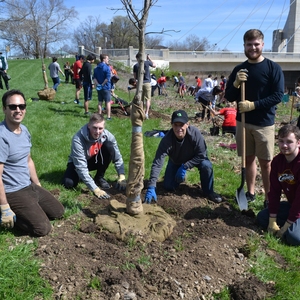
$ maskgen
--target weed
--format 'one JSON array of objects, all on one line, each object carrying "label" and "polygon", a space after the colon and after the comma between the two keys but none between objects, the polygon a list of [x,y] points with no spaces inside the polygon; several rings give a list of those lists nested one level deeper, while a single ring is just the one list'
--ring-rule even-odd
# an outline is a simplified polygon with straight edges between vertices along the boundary
[{"label": "weed", "polygon": [[184,250],[183,241],[181,237],[177,238],[175,241],[175,245],[174,247],[177,252],[183,251]]},{"label": "weed", "polygon": [[128,261],[126,261],[120,268],[125,271],[128,270],[126,271],[130,270],[135,269],[135,265],[132,263]]},{"label": "weed", "polygon": [[141,256],[137,261],[140,265],[144,265],[147,266],[147,267],[151,265],[151,258],[150,256],[142,255]]},{"label": "weed", "polygon": [[89,284],[89,288],[90,287],[93,289],[101,291],[102,290],[102,286],[101,279],[97,277],[93,277],[90,282]]}]

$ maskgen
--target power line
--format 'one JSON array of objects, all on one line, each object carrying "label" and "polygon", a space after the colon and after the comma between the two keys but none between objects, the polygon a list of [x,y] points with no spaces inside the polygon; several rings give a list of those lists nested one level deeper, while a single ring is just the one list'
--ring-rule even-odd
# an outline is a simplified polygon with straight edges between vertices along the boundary
[{"label": "power line", "polygon": [[212,13],[220,9],[220,6],[221,6],[226,2],[229,0],[223,0],[222,4],[221,5],[216,5],[216,7],[212,12],[207,15],[199,22],[195,25],[183,35],[178,39],[175,41],[178,42],[180,40],[195,28],[211,15]]}]

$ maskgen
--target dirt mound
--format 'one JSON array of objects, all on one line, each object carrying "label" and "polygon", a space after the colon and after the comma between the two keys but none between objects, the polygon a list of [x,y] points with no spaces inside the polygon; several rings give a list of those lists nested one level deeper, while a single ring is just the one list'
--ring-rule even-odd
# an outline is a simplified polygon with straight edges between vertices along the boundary
[{"label": "dirt mound", "polygon": [[[220,204],[213,203],[202,197],[202,191],[198,185],[190,186],[182,184],[176,194],[165,192],[160,184],[158,184],[159,205],[175,219],[177,223],[170,238],[163,243],[156,242],[146,243],[139,238],[129,235],[127,241],[122,242],[103,228],[96,226],[93,220],[97,213],[109,205],[109,200],[100,200],[89,194],[87,190],[82,192],[82,197],[89,197],[92,203],[83,209],[83,213],[66,221],[56,224],[51,235],[39,239],[39,245],[36,255],[44,261],[41,275],[48,280],[53,287],[57,299],[145,299],[149,300],[184,299],[214,299],[212,295],[220,291],[224,286],[230,286],[232,291],[233,299],[262,299],[271,292],[270,286],[260,282],[255,278],[249,276],[248,249],[247,241],[249,237],[258,234],[253,217],[245,216],[234,210],[226,200]],[[113,188],[109,191],[112,198],[125,203],[127,197]]]}]

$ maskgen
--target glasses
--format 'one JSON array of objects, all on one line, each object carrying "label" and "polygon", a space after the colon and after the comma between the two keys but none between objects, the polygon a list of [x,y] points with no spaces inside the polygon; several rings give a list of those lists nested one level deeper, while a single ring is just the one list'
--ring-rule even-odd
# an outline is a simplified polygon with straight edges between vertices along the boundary
[{"label": "glasses", "polygon": [[26,108],[26,104],[20,104],[18,105],[14,104],[11,104],[7,105],[10,110],[16,110],[18,108],[21,110],[25,110]]}]

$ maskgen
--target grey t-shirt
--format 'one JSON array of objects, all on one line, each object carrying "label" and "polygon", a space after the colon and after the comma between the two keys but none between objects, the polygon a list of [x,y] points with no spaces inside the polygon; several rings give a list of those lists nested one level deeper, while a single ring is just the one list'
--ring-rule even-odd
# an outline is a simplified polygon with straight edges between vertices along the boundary
[{"label": "grey t-shirt", "polygon": [[5,121],[0,123],[0,162],[4,164],[4,166],[2,178],[6,194],[7,193],[14,192],[23,189],[31,184],[30,175],[28,165],[28,157],[32,145],[31,142],[31,138],[30,134],[28,130],[25,126],[21,124],[21,130],[22,130],[20,134],[16,134],[9,130],[7,126]]},{"label": "grey t-shirt", "polygon": [[55,78],[59,76],[59,72],[60,68],[59,64],[57,62],[53,62],[49,65],[48,69],[50,70],[50,76],[51,78]]}]

